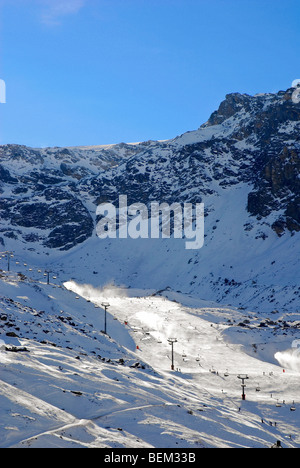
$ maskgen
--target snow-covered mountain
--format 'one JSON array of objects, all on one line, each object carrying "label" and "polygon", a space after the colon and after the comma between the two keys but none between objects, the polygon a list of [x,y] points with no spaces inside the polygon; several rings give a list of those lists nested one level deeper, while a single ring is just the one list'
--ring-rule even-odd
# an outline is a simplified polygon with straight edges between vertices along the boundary
[{"label": "snow-covered mountain", "polygon": [[[276,93],[252,96],[231,93],[203,126],[198,129],[166,141],[114,145],[99,147],[33,149],[13,145],[1,146],[0,153],[1,204],[0,209],[0,242],[4,250],[20,251],[55,259],[75,270],[79,254],[81,267],[86,264],[87,271],[98,271],[102,279],[129,286],[161,289],[167,287],[196,295],[204,299],[220,301],[243,307],[257,308],[270,311],[282,308],[297,311],[299,307],[299,232],[300,228],[299,189],[299,121],[300,105],[292,100],[293,88]],[[151,201],[171,203],[205,203],[205,245],[199,251],[186,251],[180,239],[136,239],[99,240],[96,235],[96,209],[99,202],[110,201],[116,205],[120,194],[127,195],[128,203],[139,202],[149,206]],[[86,273],[81,269],[83,280]]]},{"label": "snow-covered mountain", "polygon": [[[0,250],[7,252],[0,257],[0,447],[268,447],[278,439],[287,447],[299,446],[299,416],[290,409],[300,403],[298,395],[299,381],[298,344],[300,323],[299,250],[300,222],[299,193],[299,124],[300,104],[293,101],[293,88],[274,94],[255,95],[230,94],[203,126],[170,140],[94,147],[36,149],[15,145],[0,146]],[[186,250],[185,239],[98,238],[96,208],[102,202],[110,202],[117,206],[120,194],[127,195],[128,203],[140,202],[149,207],[152,201],[171,203],[205,203],[205,242],[201,250]],[[239,374],[248,374],[247,400],[241,402]],[[167,339],[175,337],[175,373],[170,370],[170,346]],[[107,319],[108,335],[104,334],[104,313],[102,302],[110,303]]]}]

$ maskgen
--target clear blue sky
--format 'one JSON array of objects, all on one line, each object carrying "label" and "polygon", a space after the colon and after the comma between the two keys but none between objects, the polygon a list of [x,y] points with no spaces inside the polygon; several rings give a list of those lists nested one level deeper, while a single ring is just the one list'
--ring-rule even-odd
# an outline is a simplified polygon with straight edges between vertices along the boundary
[{"label": "clear blue sky", "polygon": [[234,92],[253,94],[260,92],[275,92],[290,87],[293,80],[300,77],[299,53],[300,47],[300,0],[0,0],[0,79],[5,80],[7,88],[7,104],[0,104],[0,144],[17,143],[35,147],[87,145],[166,139],[199,127],[219,105],[227,93]]}]

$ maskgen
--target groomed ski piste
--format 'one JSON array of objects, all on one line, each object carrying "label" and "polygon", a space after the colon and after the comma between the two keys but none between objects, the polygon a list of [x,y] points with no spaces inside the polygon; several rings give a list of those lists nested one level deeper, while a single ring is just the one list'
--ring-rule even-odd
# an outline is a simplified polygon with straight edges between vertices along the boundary
[{"label": "groomed ski piste", "polygon": [[[127,288],[110,284],[97,286],[59,275],[48,274],[40,267],[19,259],[18,266],[7,271],[3,262],[0,281],[0,447],[5,448],[269,448],[279,439],[284,448],[300,447],[299,386],[297,335],[288,330],[288,313],[276,317],[276,322],[262,320],[256,312],[205,301],[166,288],[161,291]],[[170,369],[173,361],[169,339],[174,339],[174,370]],[[242,377],[246,377],[245,399],[242,399]],[[107,305],[106,322],[103,303]]]}]

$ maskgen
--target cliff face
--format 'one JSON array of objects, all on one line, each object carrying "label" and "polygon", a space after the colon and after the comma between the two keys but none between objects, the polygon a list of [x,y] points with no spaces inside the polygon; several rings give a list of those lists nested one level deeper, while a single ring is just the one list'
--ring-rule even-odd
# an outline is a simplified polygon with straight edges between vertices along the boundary
[{"label": "cliff face", "polygon": [[85,193],[80,193],[80,182],[108,169],[134,154],[137,150],[134,145],[119,144],[95,147],[34,149],[18,145],[10,145],[0,146],[0,243],[5,247],[5,239],[12,239],[34,248],[39,245],[52,249],[68,250],[90,238],[94,229],[93,210],[90,206]]},{"label": "cliff face", "polygon": [[300,130],[299,122],[300,118],[300,110],[299,103],[293,100],[294,88],[290,88],[286,92],[282,91],[276,94],[259,95],[252,97],[245,95],[233,94],[227,96],[225,101],[220,106],[219,110],[213,113],[206,126],[213,126],[222,123],[231,118],[236,119],[237,126],[232,135],[237,139],[254,144],[252,172],[251,179],[254,185],[253,190],[249,195],[247,208],[250,214],[259,217],[267,217],[270,213],[278,211],[278,218],[273,222],[272,227],[279,236],[286,230],[293,231],[300,231],[300,158],[299,154],[300,144],[299,140]]}]

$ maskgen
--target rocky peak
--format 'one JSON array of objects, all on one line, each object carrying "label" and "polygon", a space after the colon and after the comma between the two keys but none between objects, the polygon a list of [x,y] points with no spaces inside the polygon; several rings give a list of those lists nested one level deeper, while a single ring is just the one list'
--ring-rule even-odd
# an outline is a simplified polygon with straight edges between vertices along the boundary
[{"label": "rocky peak", "polygon": [[226,99],[221,103],[218,110],[212,113],[209,119],[201,128],[219,125],[223,123],[234,116],[238,125],[236,135],[240,132],[241,123],[245,129],[246,125],[249,127],[248,131],[249,135],[253,130],[259,133],[260,128],[267,126],[274,131],[278,125],[288,122],[299,122],[300,109],[299,104],[292,99],[296,88],[290,88],[286,91],[280,91],[275,94],[268,93],[251,96],[247,94],[234,93],[226,95]]},{"label": "rocky peak", "polygon": [[222,124],[226,120],[232,117],[239,112],[243,110],[248,113],[251,109],[251,105],[254,103],[252,98],[248,94],[233,93],[226,95],[226,99],[221,103],[218,110],[212,113],[207,123],[201,126],[202,128]]},{"label": "rocky peak", "polygon": [[290,88],[285,91],[280,91],[275,94],[258,94],[254,96],[236,93],[227,95],[225,100],[221,103],[218,110],[212,114],[207,123],[202,126],[203,129],[222,125],[231,128],[230,137],[244,143],[244,158],[249,154],[249,150],[252,146],[251,180],[254,185],[253,191],[249,194],[247,208],[250,214],[262,218],[267,218],[271,213],[275,219],[278,211],[278,217],[270,224],[280,237],[286,229],[292,232],[300,230],[300,181],[299,177],[300,159],[299,153],[300,147],[299,139],[300,125],[300,107],[299,100],[295,99],[295,88]]}]

